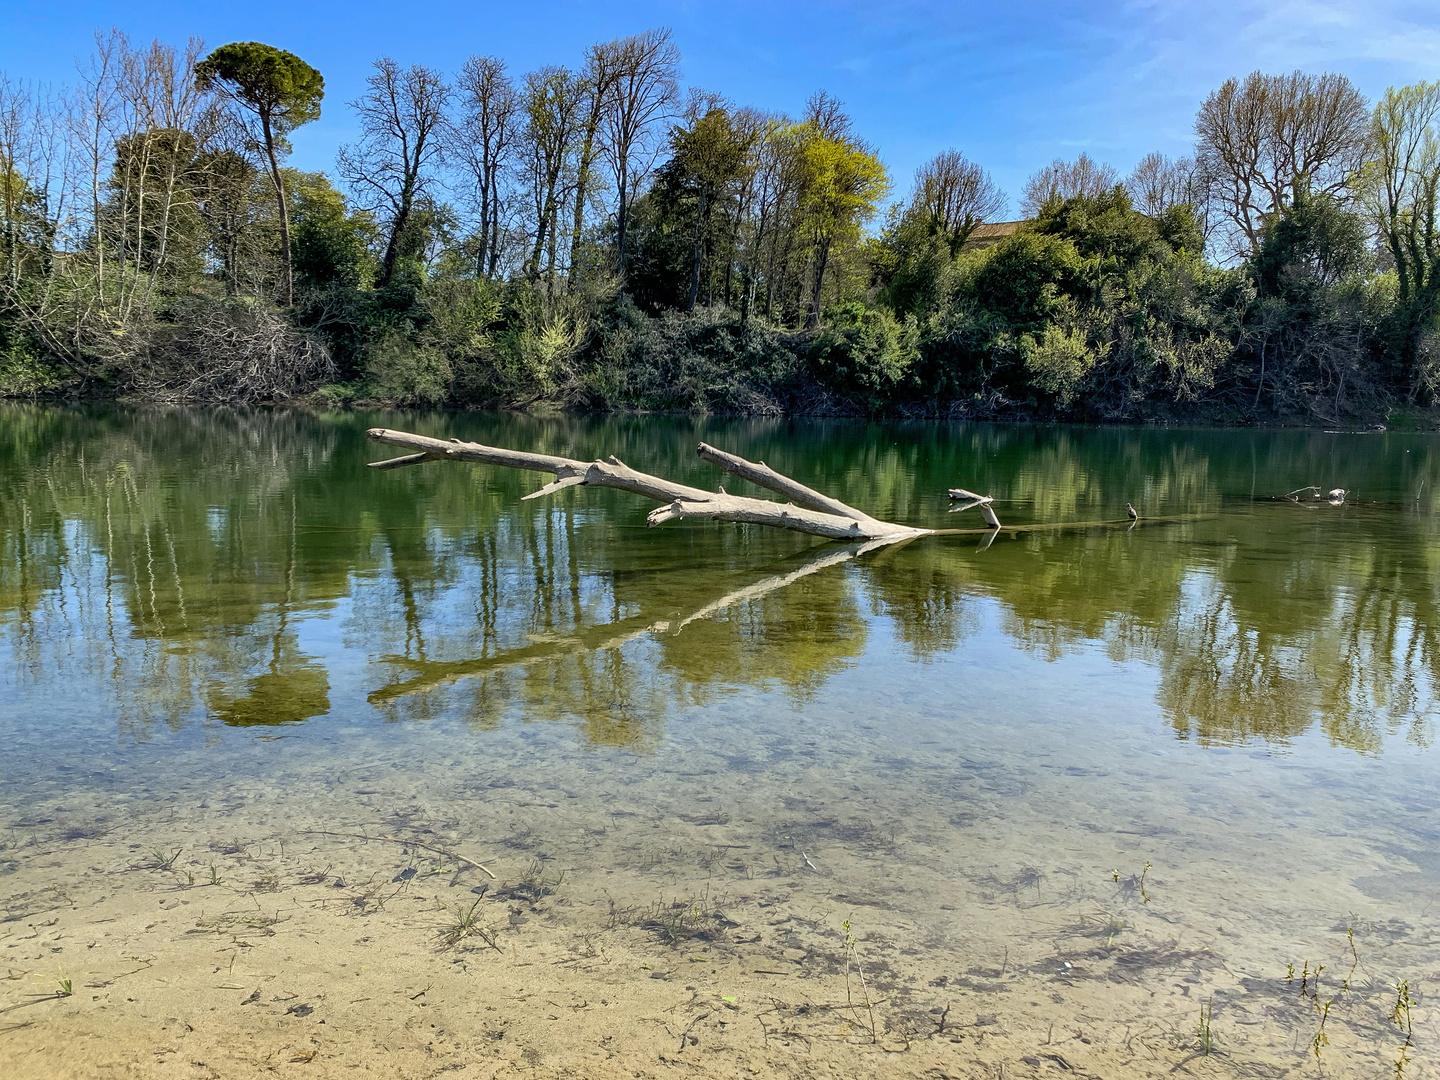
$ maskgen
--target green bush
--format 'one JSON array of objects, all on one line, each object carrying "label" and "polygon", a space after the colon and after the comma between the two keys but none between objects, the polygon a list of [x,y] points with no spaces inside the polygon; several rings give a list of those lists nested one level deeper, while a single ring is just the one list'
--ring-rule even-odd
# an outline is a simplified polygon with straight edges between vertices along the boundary
[{"label": "green bush", "polygon": [[453,368],[450,360],[442,350],[429,345],[417,344],[400,331],[392,331],[377,338],[366,349],[363,379],[368,392],[365,396],[402,406],[426,406],[444,403],[450,396]]}]

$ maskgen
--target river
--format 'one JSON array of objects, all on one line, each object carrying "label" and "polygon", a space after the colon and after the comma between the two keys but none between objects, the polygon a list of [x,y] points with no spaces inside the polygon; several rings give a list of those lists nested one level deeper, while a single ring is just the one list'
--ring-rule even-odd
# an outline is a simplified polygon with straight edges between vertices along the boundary
[{"label": "river", "polygon": [[[1435,741],[1440,664],[1440,438],[1430,434],[408,413],[345,413],[0,405],[0,937],[11,978],[0,984],[0,1046],[28,1075],[56,1075],[62,1041],[82,1076],[174,1058],[218,1073],[295,1059],[328,1076],[387,1055],[397,1076],[453,1064],[481,1075],[625,1075],[680,1062],[706,1076],[747,1068],[776,1075],[1171,1075],[1439,1075],[1440,784]],[[649,504],[622,492],[576,488],[524,502],[545,476],[444,462],[379,473],[363,464],[391,455],[363,438],[372,425],[589,459],[603,456],[702,488],[747,486],[695,457],[700,439],[774,467],[883,519],[929,528],[981,525],[974,511],[950,515],[949,486],[994,495],[1001,532],[932,536],[866,553],[780,530],[699,521],[644,527]],[[1347,489],[1345,501],[1276,499],[1304,485]]]}]

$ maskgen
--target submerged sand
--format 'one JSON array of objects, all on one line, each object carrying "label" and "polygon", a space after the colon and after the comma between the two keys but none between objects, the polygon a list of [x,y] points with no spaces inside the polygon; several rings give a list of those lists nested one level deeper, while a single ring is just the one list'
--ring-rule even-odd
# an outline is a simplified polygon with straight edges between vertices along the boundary
[{"label": "submerged sand", "polygon": [[[938,751],[888,763],[834,752],[819,729],[810,755],[764,757],[764,731],[743,762],[676,737],[674,755],[562,752],[562,732],[489,732],[489,758],[416,757],[362,742],[345,768],[299,746],[279,765],[201,785],[182,779],[33,798],[3,821],[0,1052],[6,1078],[308,1076],[487,1077],[852,1076],[939,1077],[1435,1076],[1439,1041],[1430,992],[1440,974],[1440,936],[1429,878],[1401,853],[1386,857],[1361,836],[1324,838],[1332,823],[1313,813],[1305,830],[1248,815],[1250,801],[1277,797],[1257,782],[1225,809],[1169,778],[1172,801],[1112,775],[1099,802],[1082,766],[999,769],[982,760],[950,762]],[[1417,1002],[1394,1015],[1402,978]]]}]

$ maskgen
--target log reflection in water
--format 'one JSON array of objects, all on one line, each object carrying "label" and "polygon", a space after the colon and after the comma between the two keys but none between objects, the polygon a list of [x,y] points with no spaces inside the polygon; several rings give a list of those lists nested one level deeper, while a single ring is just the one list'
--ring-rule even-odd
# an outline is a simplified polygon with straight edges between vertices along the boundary
[{"label": "log reflection in water", "polygon": [[878,539],[838,549],[828,547],[812,552],[798,568],[770,576],[722,595],[682,617],[648,621],[638,618],[595,626],[571,636],[537,642],[492,656],[452,662],[430,662],[403,657],[384,657],[385,661],[419,670],[415,677],[374,690],[367,700],[378,705],[409,694],[425,692],[466,677],[555,659],[575,652],[600,652],[617,648],[648,635],[675,635],[696,620],[708,618],[736,605],[764,597],[813,574],[850,561],[877,549],[909,543],[916,538],[915,533]]}]

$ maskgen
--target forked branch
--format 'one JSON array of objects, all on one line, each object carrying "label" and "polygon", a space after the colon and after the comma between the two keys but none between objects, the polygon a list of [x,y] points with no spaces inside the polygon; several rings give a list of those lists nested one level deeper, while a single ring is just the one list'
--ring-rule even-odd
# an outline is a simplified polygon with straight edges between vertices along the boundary
[{"label": "forked branch", "polygon": [[631,469],[615,457],[588,462],[558,456],[524,452],[455,440],[448,441],[376,427],[366,433],[371,440],[415,451],[402,457],[371,463],[371,468],[390,469],[440,460],[468,461],[554,474],[555,480],[524,498],[534,498],[576,485],[610,487],[628,491],[665,504],[648,514],[647,524],[652,527],[674,519],[697,518],[772,526],[838,540],[897,540],[932,532],[876,519],[778,473],[762,463],[754,463],[701,443],[699,456],[736,475],[790,498],[790,503],[732,495],[722,489],[712,493]]}]

